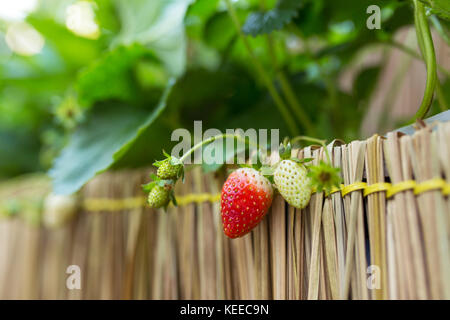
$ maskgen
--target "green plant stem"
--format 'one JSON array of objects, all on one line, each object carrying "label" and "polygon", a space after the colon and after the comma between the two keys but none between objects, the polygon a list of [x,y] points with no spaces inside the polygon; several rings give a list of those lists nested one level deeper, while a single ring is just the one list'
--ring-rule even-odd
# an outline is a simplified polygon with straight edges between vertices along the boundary
[{"label": "green plant stem", "polygon": [[425,10],[423,4],[417,0],[414,0],[415,14],[415,20],[416,32],[420,48],[426,64],[427,72],[427,79],[426,86],[422,102],[413,120],[422,119],[424,118],[430,109],[433,98],[437,78],[436,65],[436,60],[432,38],[427,19],[426,20]]},{"label": "green plant stem", "polygon": [[326,140],[323,140],[311,137],[305,136],[297,136],[291,139],[291,144],[294,145],[294,143],[295,143],[299,141],[306,141],[320,144],[323,148],[326,154],[328,162],[330,165],[332,164],[330,155],[327,147],[326,146]]},{"label": "green plant stem", "polygon": [[[244,141],[242,142],[247,143],[246,139],[239,135],[233,134],[222,134],[214,136],[213,136],[200,142],[195,145],[184,154],[183,155],[179,160],[182,162],[190,155],[195,151],[202,147],[203,145],[211,143],[219,139],[234,138],[237,140]],[[257,144],[253,143],[250,141],[248,141],[249,145],[253,145],[257,148],[259,148]]]},{"label": "green plant stem", "polygon": [[285,73],[282,69],[279,69],[274,48],[273,38],[269,33],[266,37],[269,55],[274,69],[276,73],[281,86],[281,88],[296,117],[300,124],[302,124],[309,134],[314,135],[316,134],[315,129],[311,121],[298,100],[287,77]]},{"label": "green plant stem", "polygon": [[239,35],[248,53],[255,68],[262,80],[266,86],[286,124],[291,134],[296,135],[299,133],[298,129],[286,106],[286,105],[278,93],[270,78],[257,58],[252,49],[246,37],[242,32],[241,27],[237,14],[232,5],[230,0],[225,0],[226,5],[231,18]]},{"label": "green plant stem", "polygon": [[278,78],[280,82],[281,87],[287,100],[291,105],[295,115],[300,123],[302,124],[308,133],[308,134],[315,135],[317,134],[316,130],[310,119],[304,109],[300,104],[297,98],[287,77],[284,72],[280,70],[278,73]]},{"label": "green plant stem", "polygon": [[424,40],[423,35],[423,27],[422,22],[420,17],[423,10],[423,15],[424,13],[424,8],[421,9],[420,4],[420,2],[417,6],[415,3],[414,19],[416,34],[416,36],[420,52],[421,52],[424,60],[426,63],[426,59],[425,56],[427,53],[425,50]]}]

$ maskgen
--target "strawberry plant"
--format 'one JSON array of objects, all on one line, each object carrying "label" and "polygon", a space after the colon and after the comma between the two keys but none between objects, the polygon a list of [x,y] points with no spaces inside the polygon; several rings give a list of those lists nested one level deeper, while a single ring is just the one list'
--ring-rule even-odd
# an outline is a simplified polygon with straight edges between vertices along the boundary
[{"label": "strawberry plant", "polygon": [[[174,129],[183,128],[192,132],[193,121],[201,120],[205,129],[214,128],[222,132],[229,128],[280,129],[280,136],[296,136],[302,134],[329,141],[336,138],[348,141],[376,132],[381,133],[415,119],[439,113],[450,106],[450,73],[443,57],[434,51],[436,41],[449,46],[449,7],[446,0],[237,0],[146,0],[140,1],[112,0],[91,0],[87,4],[91,9],[88,26],[97,30],[91,34],[77,28],[69,14],[79,1],[63,1],[43,0],[33,7],[9,17],[10,7],[0,7],[0,175],[0,180],[31,172],[47,172],[52,179],[54,192],[58,194],[73,194],[95,176],[107,170],[144,167],[160,159],[160,150],[171,150],[176,143],[170,138]],[[420,101],[412,101],[410,110],[390,112],[404,82],[399,75],[389,92],[378,93],[381,79],[390,66],[388,57],[393,50],[401,50],[402,58],[407,57],[422,62],[426,84]],[[280,171],[289,164],[303,177],[306,168],[308,179],[327,190],[337,183],[337,175],[325,160],[315,168],[306,163],[283,162],[273,177],[282,186]],[[182,177],[184,167],[164,158],[156,175],[163,181],[176,181]],[[366,9],[372,4],[380,8],[380,29],[368,30]],[[33,44],[24,37],[32,33],[41,47],[27,53],[19,44]],[[400,30],[414,29],[417,45],[398,36]],[[207,172],[216,171],[223,165],[219,162],[202,165]],[[363,125],[368,122],[375,123],[373,132],[366,132]],[[372,105],[381,98],[384,111],[380,111]],[[14,6],[13,2],[4,1],[0,6]],[[234,157],[234,152],[224,154],[224,158]],[[417,87],[424,84],[415,78]],[[15,31],[32,30],[22,34]]]},{"label": "strawberry plant", "polygon": [[340,187],[339,169],[332,166],[330,156],[325,145],[325,141],[305,136],[299,136],[292,139],[294,144],[300,141],[307,141],[320,144],[325,150],[327,161],[322,161],[317,165],[308,164],[313,158],[298,159],[291,156],[292,146],[287,137],[278,149],[280,161],[272,165],[264,162],[263,151],[257,142],[245,138],[237,134],[220,134],[201,141],[178,158],[164,152],[165,159],[153,163],[158,173],[151,176],[152,181],[142,186],[145,192],[149,192],[147,204],[152,208],[157,209],[162,208],[166,210],[171,201],[176,206],[177,204],[174,191],[174,186],[180,178],[184,180],[185,163],[183,163],[192,153],[207,146],[216,141],[222,141],[226,139],[239,140],[246,144],[256,148],[256,157],[249,157],[246,164],[242,164],[240,168],[232,172],[225,181],[221,191],[221,201],[220,205],[224,234],[231,238],[237,238],[245,235],[255,228],[268,212],[271,205],[275,188],[290,205],[299,209],[305,208],[308,204],[313,190],[320,192],[324,191],[329,193],[333,187]]}]

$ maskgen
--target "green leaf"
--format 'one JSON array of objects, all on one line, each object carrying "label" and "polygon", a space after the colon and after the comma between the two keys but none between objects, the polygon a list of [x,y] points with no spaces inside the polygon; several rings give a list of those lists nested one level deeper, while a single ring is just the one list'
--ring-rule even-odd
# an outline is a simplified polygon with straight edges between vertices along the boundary
[{"label": "green leaf", "polygon": [[279,30],[292,21],[292,19],[296,17],[298,13],[298,10],[302,4],[302,1],[294,0],[280,0],[275,8],[266,12],[255,12],[249,15],[245,23],[242,28],[243,32],[249,35],[256,36],[262,34],[267,34],[272,32],[275,30]]},{"label": "green leaf", "polygon": [[175,76],[181,75],[184,71],[186,63],[186,41],[183,22],[188,7],[192,0],[136,0],[132,1],[126,0],[115,0],[122,27],[117,39],[117,43],[127,44],[138,42],[155,51],[157,55],[165,64],[171,74]]},{"label": "green leaf", "polygon": [[171,80],[161,98],[160,102],[150,115],[143,111],[132,111],[127,108],[108,108],[106,112],[96,108],[90,118],[73,135],[69,143],[55,161],[53,167],[48,173],[53,180],[53,189],[56,194],[70,194],[75,192],[97,174],[103,172],[109,168],[124,155],[137,139],[159,116],[166,106],[166,101],[175,81]]},{"label": "green leaf", "polygon": [[185,24],[189,37],[201,38],[203,30],[204,25],[209,18],[216,13],[217,7],[220,1],[221,0],[196,0],[193,4],[189,6],[187,13],[186,12]]},{"label": "green leaf", "polygon": [[155,187],[157,183],[156,181],[151,181],[153,182],[150,182],[146,184],[142,185],[142,187],[143,191],[148,193]]},{"label": "green leaf", "polygon": [[207,45],[211,47],[216,49],[223,50],[227,47],[231,40],[235,37],[236,33],[234,26],[230,17],[227,12],[221,12],[216,14],[208,20],[205,26],[204,31],[204,39]]},{"label": "green leaf", "polygon": [[448,0],[420,0],[423,2],[433,10],[431,11],[440,17],[440,18],[445,19],[450,22],[450,1]]},{"label": "green leaf", "polygon": [[28,22],[45,37],[46,42],[50,43],[56,50],[64,60],[65,63],[77,68],[85,65],[97,57],[99,53],[99,46],[97,41],[79,37],[68,30],[65,26],[58,23],[49,18],[45,18],[38,15],[32,15],[27,18]]},{"label": "green leaf", "polygon": [[118,18],[115,12],[115,8],[113,2],[109,0],[94,0],[96,8],[95,13],[96,17],[96,21],[99,25],[102,30],[102,35],[108,35],[112,34],[113,35],[117,33],[120,27],[119,23]]},{"label": "green leaf", "polygon": [[166,159],[163,160],[154,162],[153,165],[154,166],[158,168],[159,168],[164,161]]},{"label": "green leaf", "polygon": [[114,99],[129,100],[136,96],[137,92],[136,84],[133,77],[132,66],[141,58],[145,55],[149,55],[148,50],[140,45],[135,44],[127,47],[121,46],[109,52],[100,59],[92,64],[86,69],[79,74],[77,83],[80,102],[85,105],[91,106],[96,101],[108,99]]},{"label": "green leaf", "polygon": [[6,177],[10,177],[27,172],[35,171],[39,169],[38,162],[39,164],[39,145],[36,137],[31,134],[27,134],[27,132],[18,132],[6,130],[0,127],[0,148],[1,152],[0,161],[0,180]]}]

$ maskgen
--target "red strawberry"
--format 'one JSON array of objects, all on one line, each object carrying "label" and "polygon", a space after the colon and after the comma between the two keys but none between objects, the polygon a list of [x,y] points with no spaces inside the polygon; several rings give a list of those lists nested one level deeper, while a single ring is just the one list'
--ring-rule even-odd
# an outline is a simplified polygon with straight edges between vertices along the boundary
[{"label": "red strawberry", "polygon": [[257,170],[250,168],[242,168],[233,172],[228,178],[223,186],[221,196],[221,209],[224,232],[228,237],[233,238],[241,237],[253,229],[262,219],[266,214],[272,202],[273,194],[273,189],[270,181],[266,178]]}]

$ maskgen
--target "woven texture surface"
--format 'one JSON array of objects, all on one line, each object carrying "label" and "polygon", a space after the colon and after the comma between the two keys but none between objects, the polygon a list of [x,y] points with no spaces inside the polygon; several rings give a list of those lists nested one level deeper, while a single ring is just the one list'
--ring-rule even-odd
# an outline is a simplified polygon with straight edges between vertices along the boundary
[{"label": "woven texture surface", "polygon": [[[343,187],[328,195],[314,193],[307,209],[297,210],[288,206],[279,195],[275,196],[270,212],[253,232],[243,238],[232,240],[223,236],[218,199],[223,178],[193,170],[187,174],[185,184],[178,184],[176,192],[182,201],[179,207],[170,207],[167,213],[145,209],[140,185],[147,180],[149,170],[115,172],[103,174],[92,181],[81,191],[80,210],[74,219],[61,228],[49,229],[39,225],[39,200],[50,190],[47,179],[26,179],[17,184],[0,187],[0,203],[17,198],[22,205],[15,216],[0,219],[0,299],[288,299],[450,299],[450,249],[450,201],[448,195],[448,184],[450,180],[450,123],[440,125],[433,131],[423,128],[410,137],[391,133],[385,138],[375,136],[365,141],[355,141],[346,145],[333,144],[329,146],[335,166],[341,167]],[[67,290],[66,285],[68,265],[79,265],[81,272],[82,285],[80,290]],[[323,150],[309,147],[295,152],[298,157],[314,157],[317,162],[323,155]]]}]

